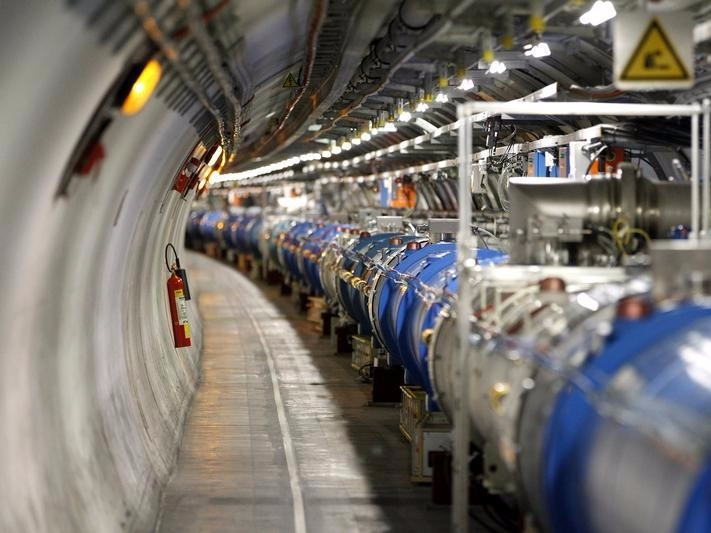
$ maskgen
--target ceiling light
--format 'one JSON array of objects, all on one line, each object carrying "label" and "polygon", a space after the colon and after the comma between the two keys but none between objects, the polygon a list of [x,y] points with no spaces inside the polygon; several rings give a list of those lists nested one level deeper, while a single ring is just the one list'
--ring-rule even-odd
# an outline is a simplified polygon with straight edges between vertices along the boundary
[{"label": "ceiling light", "polygon": [[485,72],[488,74],[503,74],[506,70],[506,65],[502,61],[494,60],[490,65],[488,70]]},{"label": "ceiling light", "polygon": [[367,141],[371,140],[371,133],[365,131],[361,134],[360,139],[363,141]]},{"label": "ceiling light", "polygon": [[440,103],[447,103],[449,99],[448,98],[446,94],[442,92],[438,92],[435,98],[435,102]]},{"label": "ceiling light", "polygon": [[208,167],[213,167],[217,162],[221,155],[222,155],[223,151],[222,147],[218,145],[215,149],[215,150],[210,159],[208,162]]},{"label": "ceiling light", "polygon": [[322,129],[322,125],[320,124],[312,124],[308,126],[308,131],[318,131]]},{"label": "ceiling light", "polygon": [[341,153],[342,151],[341,147],[334,145],[333,147],[332,145],[331,152],[332,154],[337,155]]},{"label": "ceiling light", "polygon": [[332,154],[329,150],[326,150],[322,152],[321,153],[322,158],[329,158],[333,155]]},{"label": "ceiling light", "polygon": [[389,123],[386,123],[383,129],[384,132],[397,132],[397,127],[391,122],[387,122]]},{"label": "ceiling light", "polygon": [[416,111],[421,113],[426,111],[429,109],[429,105],[428,104],[424,102],[419,102],[421,103],[418,103],[415,109]]},{"label": "ceiling light", "polygon": [[464,91],[468,91],[474,88],[474,82],[469,78],[463,78],[458,88],[458,89]]},{"label": "ceiling light", "polygon": [[588,24],[593,26],[597,26],[615,17],[616,15],[616,10],[611,0],[596,0],[592,7],[580,17],[579,21],[583,24]]},{"label": "ceiling light", "polygon": [[357,137],[354,137],[351,141],[352,145],[356,146],[361,144],[361,138]]},{"label": "ceiling light", "polygon": [[352,146],[351,142],[348,141],[344,141],[341,146],[342,150],[347,151],[351,149],[352,147]]},{"label": "ceiling light", "polygon": [[546,57],[551,55],[551,51],[549,45],[544,42],[540,42],[535,45],[528,44],[524,48],[524,55],[529,56],[536,58]]},{"label": "ceiling light", "polygon": [[[411,112],[407,111],[404,111],[399,115],[398,120],[402,122],[407,122],[411,120],[412,116]],[[387,129],[385,130],[388,131]],[[386,127],[387,128],[387,124]]]}]

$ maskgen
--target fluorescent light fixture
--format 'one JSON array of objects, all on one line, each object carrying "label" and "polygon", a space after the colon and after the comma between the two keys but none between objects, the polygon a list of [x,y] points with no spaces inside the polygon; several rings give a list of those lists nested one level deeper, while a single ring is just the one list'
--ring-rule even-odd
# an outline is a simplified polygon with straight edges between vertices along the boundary
[{"label": "fluorescent light fixture", "polygon": [[366,131],[361,134],[360,139],[363,141],[367,141],[371,140],[371,133],[370,133]]},{"label": "fluorescent light fixture", "polygon": [[208,162],[208,167],[213,167],[223,153],[223,150],[221,146],[217,146],[217,148]]},{"label": "fluorescent light fixture", "polygon": [[588,24],[593,26],[597,26],[615,17],[617,14],[613,3],[609,0],[596,0],[592,7],[580,17],[579,21],[583,24]]},{"label": "fluorescent light fixture", "polygon": [[[407,122],[411,120],[412,116],[411,112],[407,111],[402,111],[397,119],[402,122]],[[385,131],[390,131],[386,129],[385,129]],[[387,129],[387,124],[386,127]]]},{"label": "fluorescent light fixture", "polygon": [[[217,181],[221,182],[226,181],[240,181],[255,178],[280,171],[298,164],[303,160],[298,156],[294,156],[294,157],[256,168],[236,173],[223,174],[218,176]],[[276,175],[276,178],[287,177],[294,175],[293,169]]]},{"label": "fluorescent light fixture", "polygon": [[299,157],[300,161],[304,162],[309,161],[321,159],[321,154],[317,152],[313,152],[311,153],[307,153],[300,156]]},{"label": "fluorescent light fixture", "polygon": [[342,151],[341,147],[334,145],[333,147],[332,145],[331,152],[332,154],[337,155],[341,153]]},{"label": "fluorescent light fixture", "polygon": [[391,122],[387,122],[389,123],[386,123],[383,129],[384,132],[397,132],[397,127]]},{"label": "fluorescent light fixture", "polygon": [[320,124],[312,124],[307,127],[308,131],[318,131],[322,129],[322,125]]},{"label": "fluorescent light fixture", "polygon": [[551,55],[551,51],[549,45],[544,42],[540,42],[535,45],[527,45],[527,47],[524,47],[524,55],[529,56],[536,58],[546,57]]},{"label": "fluorescent light fixture", "polygon": [[488,70],[485,72],[488,74],[503,74],[506,70],[506,65],[502,61],[494,60],[490,65]]},{"label": "fluorescent light fixture", "polygon": [[347,151],[351,150],[352,146],[351,142],[347,141],[344,141],[341,146],[342,150]]},{"label": "fluorescent light fixture", "polygon": [[274,111],[271,112],[265,115],[265,119],[266,119],[270,118],[276,114],[276,112]]},{"label": "fluorescent light fixture", "polygon": [[354,137],[351,141],[352,145],[356,146],[361,144],[361,138],[357,137]]},{"label": "fluorescent light fixture", "polygon": [[322,152],[321,153],[322,158],[329,158],[333,155],[332,154],[329,150],[326,150]]},{"label": "fluorescent light fixture", "polygon": [[474,82],[469,78],[463,78],[458,88],[458,89],[464,91],[468,91],[474,88]]},{"label": "fluorescent light fixture", "polygon": [[435,98],[435,102],[440,103],[447,103],[449,100],[448,96],[444,93],[442,92],[438,92]]},{"label": "fluorescent light fixture", "polygon": [[426,111],[429,109],[429,105],[428,104],[424,102],[419,102],[421,103],[418,103],[415,110],[421,113]]}]

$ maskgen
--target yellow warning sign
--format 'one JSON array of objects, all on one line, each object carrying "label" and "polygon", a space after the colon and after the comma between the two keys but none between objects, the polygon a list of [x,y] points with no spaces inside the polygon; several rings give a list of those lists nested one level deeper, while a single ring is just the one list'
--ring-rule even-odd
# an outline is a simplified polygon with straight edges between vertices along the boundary
[{"label": "yellow warning sign", "polygon": [[300,87],[300,84],[298,82],[296,78],[292,73],[288,73],[288,74],[283,83],[282,87],[285,88],[291,89]]},{"label": "yellow warning sign", "polygon": [[620,81],[689,81],[691,77],[675,48],[655,16],[650,21],[640,40],[630,57],[620,76]]}]

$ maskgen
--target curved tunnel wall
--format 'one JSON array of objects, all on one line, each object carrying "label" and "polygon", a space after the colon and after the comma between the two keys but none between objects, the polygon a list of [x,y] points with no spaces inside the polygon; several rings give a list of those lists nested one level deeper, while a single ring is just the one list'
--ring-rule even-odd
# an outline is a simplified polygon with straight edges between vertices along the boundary
[{"label": "curved tunnel wall", "polygon": [[154,100],[136,117],[117,117],[104,135],[106,157],[93,177],[74,179],[67,197],[54,198],[61,173],[96,106],[125,65],[126,57],[100,45],[95,35],[59,2],[28,2],[3,5],[3,42],[13,43],[0,51],[3,127],[0,208],[0,293],[2,297],[0,329],[0,531],[149,531],[155,522],[161,489],[173,468],[185,415],[198,379],[199,325],[193,302],[189,309],[194,346],[176,351],[173,345],[165,284],[164,245],[171,240],[182,250],[182,233],[189,206],[174,193],[165,196],[179,167],[198,139],[186,120]]}]

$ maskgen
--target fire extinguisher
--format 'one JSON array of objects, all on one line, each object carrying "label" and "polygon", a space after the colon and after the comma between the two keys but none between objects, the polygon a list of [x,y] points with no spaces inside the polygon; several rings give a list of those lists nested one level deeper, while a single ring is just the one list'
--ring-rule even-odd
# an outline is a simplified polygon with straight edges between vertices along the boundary
[{"label": "fire extinguisher", "polygon": [[185,172],[181,170],[176,178],[174,182],[173,189],[174,190],[181,194],[184,192],[187,187],[190,180],[189,176]]},{"label": "fire extinguisher", "polygon": [[[189,289],[185,270],[181,268],[177,253],[172,243],[167,243],[165,250],[165,261],[167,269],[171,274],[167,282],[167,286],[174,340],[174,344],[176,348],[191,346],[190,329],[187,313],[187,306],[186,301],[190,299]],[[175,257],[175,264],[171,265],[168,260],[168,252],[171,248]]]}]

